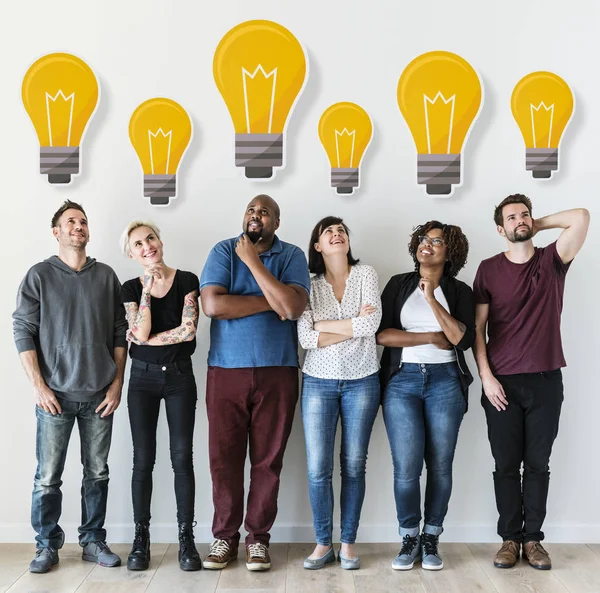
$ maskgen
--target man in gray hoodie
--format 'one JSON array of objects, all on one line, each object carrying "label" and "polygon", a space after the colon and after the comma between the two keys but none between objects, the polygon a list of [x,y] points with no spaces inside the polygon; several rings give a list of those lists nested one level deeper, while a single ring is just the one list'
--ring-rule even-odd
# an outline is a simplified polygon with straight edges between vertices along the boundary
[{"label": "man in gray hoodie", "polygon": [[79,529],[79,543],[83,548],[82,559],[106,566],[118,566],[121,561],[106,545],[105,519],[109,474],[107,461],[111,442],[113,413],[120,403],[127,349],[126,334],[127,323],[120,297],[120,283],[114,271],[108,266],[86,256],[86,246],[89,240],[87,217],[81,205],[67,200],[52,218],[52,231],[59,244],[58,254],[35,265],[28,271],[18,290],[17,307],[13,315],[13,330],[15,343],[36,398],[37,431],[36,436],[37,467],[32,498],[31,522],[36,533],[37,553],[30,565],[30,572],[45,573],[59,561],[58,552],[64,542],[64,533],[58,523],[61,512],[61,480],[73,425],[77,421],[80,438],[83,469],[81,525]]}]

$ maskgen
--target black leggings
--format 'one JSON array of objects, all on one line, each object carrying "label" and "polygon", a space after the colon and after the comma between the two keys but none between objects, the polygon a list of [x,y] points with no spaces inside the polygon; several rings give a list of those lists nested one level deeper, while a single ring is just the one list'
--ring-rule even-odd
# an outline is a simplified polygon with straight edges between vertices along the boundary
[{"label": "black leggings", "polygon": [[128,406],[134,453],[133,457],[132,496],[135,522],[149,522],[151,517],[152,475],[156,454],[156,431],[160,408],[160,402],[164,397],[170,438],[170,454],[173,470],[178,522],[192,522],[194,515],[195,481],[193,465],[193,437],[197,396],[197,390],[191,360],[182,361],[161,365],[149,364],[136,360],[132,361],[128,393]]}]

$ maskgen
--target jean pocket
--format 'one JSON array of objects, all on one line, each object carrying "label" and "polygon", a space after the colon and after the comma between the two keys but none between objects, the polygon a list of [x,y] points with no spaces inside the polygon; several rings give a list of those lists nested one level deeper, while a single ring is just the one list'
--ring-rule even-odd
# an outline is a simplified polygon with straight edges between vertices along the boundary
[{"label": "jean pocket", "polygon": [[186,360],[182,361],[176,362],[177,374],[182,375],[193,375],[193,365],[191,360]]},{"label": "jean pocket", "polygon": [[551,382],[556,383],[562,382],[562,373],[561,368],[550,371],[545,371],[540,373],[544,379]]},{"label": "jean pocket", "polygon": [[448,375],[449,376],[454,379],[459,379],[460,375],[460,372],[457,364],[453,363],[446,363],[448,364],[444,364],[444,369]]}]

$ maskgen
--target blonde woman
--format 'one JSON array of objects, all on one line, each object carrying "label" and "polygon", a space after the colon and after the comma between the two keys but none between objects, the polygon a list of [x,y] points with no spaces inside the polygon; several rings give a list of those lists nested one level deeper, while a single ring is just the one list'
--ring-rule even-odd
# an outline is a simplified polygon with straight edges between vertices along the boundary
[{"label": "blonde woman", "polygon": [[179,563],[182,570],[199,570],[203,566],[195,546],[193,532],[195,484],[192,456],[192,449],[197,393],[191,358],[196,346],[196,333],[199,311],[198,306],[199,280],[195,274],[170,267],[165,264],[159,229],[152,222],[134,221],[127,226],[122,238],[122,247],[124,254],[142,266],[142,274],[124,283],[122,293],[129,329],[127,336],[132,360],[128,392],[128,406],[134,453],[132,481],[132,493],[135,527],[135,537],[126,567],[131,570],[146,570],[150,561],[150,539],[149,530],[152,487],[152,474],[156,453],[156,432],[161,400],[164,399],[170,438],[170,453],[173,470],[179,529]]}]

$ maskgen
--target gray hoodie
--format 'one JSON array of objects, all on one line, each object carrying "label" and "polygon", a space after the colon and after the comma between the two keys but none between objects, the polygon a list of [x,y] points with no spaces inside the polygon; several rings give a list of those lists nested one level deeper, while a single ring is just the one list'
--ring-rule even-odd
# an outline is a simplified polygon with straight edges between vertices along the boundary
[{"label": "gray hoodie", "polygon": [[42,375],[49,388],[58,396],[73,401],[88,401],[104,393],[117,374],[112,350],[117,347],[127,347],[126,336],[127,323],[120,295],[121,285],[114,271],[108,266],[88,257],[84,266],[78,273],[74,271],[56,256],[53,256],[35,265],[28,271],[19,288],[17,298],[17,307],[13,315],[13,331],[15,344],[19,353],[30,350],[36,350]]}]

